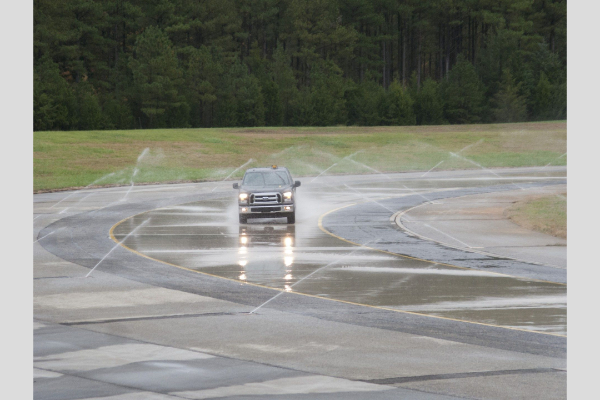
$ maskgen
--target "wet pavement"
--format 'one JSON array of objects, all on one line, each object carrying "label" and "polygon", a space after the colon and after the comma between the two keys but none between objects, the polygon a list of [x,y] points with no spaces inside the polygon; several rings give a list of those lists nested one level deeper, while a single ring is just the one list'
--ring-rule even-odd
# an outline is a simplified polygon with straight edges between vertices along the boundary
[{"label": "wet pavement", "polygon": [[565,185],[551,185],[525,190],[512,190],[500,193],[487,193],[450,199],[438,204],[424,203],[398,215],[395,221],[401,228],[414,234],[425,240],[434,241],[448,246],[499,257],[509,257],[527,262],[532,262],[563,269],[567,268],[567,240],[540,232],[530,230],[515,224],[508,217],[508,210],[517,202],[525,202],[542,197],[556,196],[561,198],[567,189]]},{"label": "wet pavement", "polygon": [[[407,181],[391,177],[379,182],[338,182],[333,178],[325,178],[318,189],[310,181],[299,191],[297,224],[288,226],[284,219],[257,219],[241,225],[237,223],[235,198],[194,202],[156,209],[133,217],[114,228],[114,236],[119,242],[141,224],[135,235],[124,240],[124,245],[151,258],[204,273],[239,281],[283,290],[366,305],[512,328],[566,335],[566,286],[557,283],[489,271],[493,265],[485,269],[459,268],[425,260],[412,259],[353,245],[338,238],[319,228],[319,220],[325,212],[359,202],[369,205],[389,217],[402,209],[389,202],[390,198],[417,197],[421,203],[450,194],[451,198],[464,194],[456,190],[464,188],[487,190],[490,180],[435,181],[435,190],[431,181],[414,179]],[[374,223],[373,213],[358,219],[349,216],[335,226],[337,235],[343,238],[346,231],[364,232],[364,228]],[[503,190],[515,189],[518,184],[525,192],[547,183],[547,174],[529,174],[530,180],[521,178],[510,183],[499,181]],[[360,244],[371,247],[379,240],[376,232]],[[490,258],[489,263],[506,264],[507,260]],[[354,213],[348,206],[343,212]]]},{"label": "wet pavement", "polygon": [[431,172],[424,177],[422,173],[302,178],[297,223],[289,227],[283,220],[259,220],[239,226],[231,182],[123,187],[34,195],[34,398],[43,399],[115,398],[124,400],[186,398],[322,398],[326,399],[393,398],[561,399],[566,397],[565,287],[563,270],[505,258],[489,257],[410,236],[393,222],[398,212],[428,201],[443,203],[462,193],[500,193],[566,182],[566,168],[536,168]]}]

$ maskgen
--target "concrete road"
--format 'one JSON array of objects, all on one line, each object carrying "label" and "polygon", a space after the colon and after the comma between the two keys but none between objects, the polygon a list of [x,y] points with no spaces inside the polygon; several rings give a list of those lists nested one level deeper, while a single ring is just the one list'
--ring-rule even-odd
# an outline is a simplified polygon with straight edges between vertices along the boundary
[{"label": "concrete road", "polygon": [[[545,168],[463,171],[305,178],[298,193],[299,206],[296,225],[286,225],[284,220],[258,220],[239,226],[232,182],[129,187],[34,195],[34,389],[36,398],[99,398],[126,399],[149,398],[487,398],[565,398],[566,394],[566,271],[548,262],[542,251],[525,258],[459,246],[400,228],[395,222],[402,213],[415,207],[445,207],[450,216],[457,198],[495,199],[512,192],[528,193],[566,184],[566,168]],[[463,229],[476,235],[481,225],[464,222]],[[453,226],[430,225],[454,237]]]},{"label": "concrete road", "polygon": [[562,196],[566,191],[566,185],[543,186],[526,190],[512,190],[500,193],[487,193],[448,199],[442,203],[424,203],[397,215],[396,222],[401,228],[421,238],[439,243],[449,247],[454,247],[482,254],[490,254],[565,269],[567,264],[566,240],[520,227],[507,218],[506,211],[516,202],[544,196]]}]

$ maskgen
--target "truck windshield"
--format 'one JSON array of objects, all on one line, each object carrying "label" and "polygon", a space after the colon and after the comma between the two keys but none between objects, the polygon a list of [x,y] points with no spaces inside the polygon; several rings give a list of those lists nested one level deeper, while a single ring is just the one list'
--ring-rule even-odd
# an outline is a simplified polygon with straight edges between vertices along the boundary
[{"label": "truck windshield", "polygon": [[288,176],[285,172],[281,171],[267,171],[263,172],[250,172],[246,174],[243,180],[243,185],[252,186],[279,186],[286,185],[290,184]]}]

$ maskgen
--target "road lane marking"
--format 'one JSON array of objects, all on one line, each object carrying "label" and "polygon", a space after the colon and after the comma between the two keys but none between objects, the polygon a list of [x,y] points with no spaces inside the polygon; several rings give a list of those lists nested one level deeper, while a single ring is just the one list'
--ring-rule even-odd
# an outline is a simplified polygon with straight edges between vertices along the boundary
[{"label": "road lane marking", "polygon": [[[548,264],[544,264],[532,261],[524,260],[512,257],[502,256],[489,252],[478,250],[477,249],[493,248],[495,246],[479,247],[471,247],[468,249],[461,247],[454,246],[445,242],[439,241],[420,234],[408,228],[402,223],[402,219],[405,218],[407,222],[420,222],[422,221],[408,220],[407,214],[416,209],[431,204],[429,203],[421,203],[421,204],[414,206],[402,211],[399,211],[390,217],[390,221],[395,224],[408,233],[421,239],[440,244],[447,247],[459,250],[466,251],[491,257],[501,257],[510,259],[516,261],[551,268],[564,270],[565,268],[559,266]],[[453,199],[458,199],[472,196],[476,196],[479,194],[468,194],[466,195],[450,198]],[[563,283],[541,280],[541,282],[565,285],[565,283]]]},{"label": "road lane marking", "polygon": [[[260,288],[278,291],[287,293],[291,295],[298,295],[356,306],[366,307],[374,309],[435,319],[457,322],[480,326],[503,329],[521,332],[566,338],[566,335],[547,332],[541,332],[518,328],[452,318],[407,311],[381,306],[377,306],[338,299],[331,298],[294,291],[289,293],[284,289],[276,288],[250,282],[242,281],[188,268],[165,261],[151,257],[125,245],[115,237],[114,230],[122,223],[137,216],[154,211],[155,210],[149,210],[144,212],[127,217],[114,224],[109,231],[110,238],[118,245],[141,257],[183,270],[232,282],[242,285],[248,285]],[[373,248],[354,243],[325,230],[322,226],[322,218],[326,215],[332,212],[349,206],[356,205],[356,203],[352,203],[330,211],[320,216],[318,224],[320,229],[326,233],[348,243],[358,246],[376,251],[406,258],[413,259],[439,265],[444,265],[465,270],[473,270],[470,268],[462,267],[425,260]],[[513,278],[519,278],[508,275],[493,273]],[[545,282],[550,283],[559,284],[554,282]]]},{"label": "road lane marking", "polygon": [[[362,245],[351,241],[337,235],[329,231],[323,227],[322,222],[323,218],[329,214],[347,207],[357,205],[357,202],[328,211],[319,217],[318,226],[324,232],[338,239],[353,245],[360,246],[376,251],[404,258],[430,263],[436,265],[440,265],[455,268],[466,270],[477,270],[472,268],[458,266],[451,264],[429,260],[419,258],[389,251]],[[552,284],[556,285],[567,286],[566,283],[562,283],[543,280],[506,274],[490,271],[485,271],[500,276],[536,282]],[[397,218],[401,218],[402,214],[401,212]]]},{"label": "road lane marking", "polygon": [[130,236],[133,234],[146,223],[150,220],[148,219],[147,219],[139,225],[128,234],[110,250],[89,272],[85,277],[89,277],[91,274],[105,259],[120,245]]}]

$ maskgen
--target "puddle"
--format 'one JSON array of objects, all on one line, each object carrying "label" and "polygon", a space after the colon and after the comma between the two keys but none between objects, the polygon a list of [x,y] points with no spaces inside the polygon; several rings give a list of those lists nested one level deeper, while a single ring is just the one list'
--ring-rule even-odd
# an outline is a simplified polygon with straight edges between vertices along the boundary
[{"label": "puddle", "polygon": [[[375,182],[367,180],[352,185],[354,192],[348,192],[338,186],[336,194],[328,188],[335,180],[322,175],[313,187],[307,185],[307,191],[300,194],[296,225],[286,225],[284,219],[252,220],[246,225],[238,225],[236,204],[220,201],[206,201],[165,208],[129,219],[115,229],[115,235],[119,241],[146,219],[151,218],[151,225],[145,226],[125,241],[127,246],[156,259],[224,277],[292,291],[353,302],[445,317],[543,332],[566,334],[566,287],[480,271],[446,267],[427,262],[397,257],[354,246],[322,232],[317,225],[318,217],[325,212],[358,201],[365,201],[363,194],[371,198],[411,194],[413,189],[434,189],[487,185],[495,181],[479,179],[442,181],[420,180]],[[315,186],[321,180],[328,181],[327,185]]]}]

